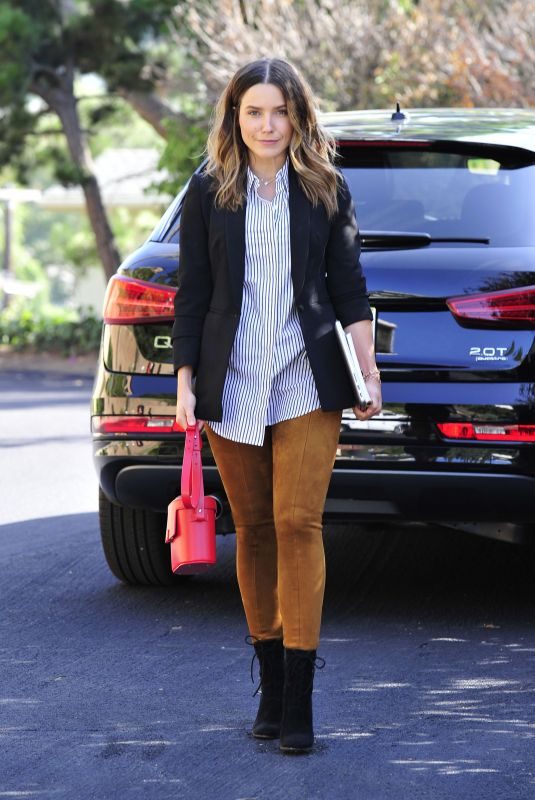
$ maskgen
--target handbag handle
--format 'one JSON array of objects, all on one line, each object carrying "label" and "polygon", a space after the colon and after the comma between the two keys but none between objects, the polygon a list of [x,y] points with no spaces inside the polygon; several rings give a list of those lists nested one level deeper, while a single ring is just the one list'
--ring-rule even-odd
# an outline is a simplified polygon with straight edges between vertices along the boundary
[{"label": "handbag handle", "polygon": [[194,509],[196,520],[204,520],[204,489],[201,456],[202,441],[198,421],[193,426],[187,425],[186,432],[184,454],[181,477],[181,497],[185,507]]}]

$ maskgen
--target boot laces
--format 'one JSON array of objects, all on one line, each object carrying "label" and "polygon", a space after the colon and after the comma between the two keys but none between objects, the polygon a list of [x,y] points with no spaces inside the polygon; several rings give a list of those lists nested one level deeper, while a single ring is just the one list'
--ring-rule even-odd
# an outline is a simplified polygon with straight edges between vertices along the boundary
[{"label": "boot laces", "polygon": [[[259,669],[259,683],[255,691],[252,696],[255,697],[260,690],[273,691],[272,681],[277,672],[277,668],[272,659],[279,659],[279,654],[277,646],[278,641],[282,647],[282,640],[277,639],[273,640],[262,640],[250,634],[245,637],[245,643],[253,646],[260,642],[265,642],[265,647],[256,648],[252,658],[250,670],[252,683],[254,683],[254,676],[253,672],[255,659],[258,659]],[[265,675],[270,681],[269,687],[264,681]],[[281,670],[283,661],[281,661]],[[283,657],[281,651],[280,655]]]},{"label": "boot laces", "polygon": [[[315,669],[323,669],[326,664],[326,660],[320,656],[313,656],[309,654],[303,654],[297,658],[293,658],[289,665],[288,676],[291,683],[299,685],[300,693],[305,694],[311,691],[313,687],[314,675]],[[308,682],[304,685],[310,666],[312,667],[310,673]]]},{"label": "boot laces", "polygon": [[[326,664],[325,659],[317,655],[304,654],[297,659],[293,659],[290,666],[289,677],[302,683],[304,681],[306,673],[306,664],[312,665],[312,670],[309,682],[302,691],[305,695],[313,686],[314,673],[315,669],[323,669]],[[261,689],[262,683],[262,664],[255,650],[251,660],[250,671],[252,684],[254,684],[254,663],[256,658],[259,663],[259,682],[252,696],[255,697]],[[262,641],[257,637],[249,633],[243,638],[248,645],[253,646],[257,642]]]},{"label": "boot laces", "polygon": [[[259,662],[259,683],[255,691],[252,696],[253,698],[260,691],[261,687],[262,674],[261,663],[258,658],[256,649],[252,657],[250,668],[251,680],[254,685],[254,681],[253,667],[256,658]],[[243,638],[248,645],[254,646],[255,642],[261,641],[253,635],[249,634]]]}]

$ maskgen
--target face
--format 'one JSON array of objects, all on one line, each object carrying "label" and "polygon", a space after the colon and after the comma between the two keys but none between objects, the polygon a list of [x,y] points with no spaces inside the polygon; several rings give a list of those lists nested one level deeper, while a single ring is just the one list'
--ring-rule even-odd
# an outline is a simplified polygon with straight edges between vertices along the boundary
[{"label": "face", "polygon": [[274,168],[280,166],[284,162],[291,139],[293,129],[289,119],[285,98],[279,88],[272,84],[262,84],[258,83],[249,88],[242,96],[239,109],[239,122],[242,138],[249,151],[249,156],[252,163],[261,166]]}]

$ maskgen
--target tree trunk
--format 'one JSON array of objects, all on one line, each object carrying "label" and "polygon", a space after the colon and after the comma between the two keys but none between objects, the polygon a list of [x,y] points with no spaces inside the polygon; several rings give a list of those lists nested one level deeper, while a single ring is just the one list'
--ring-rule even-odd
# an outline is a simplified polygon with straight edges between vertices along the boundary
[{"label": "tree trunk", "polygon": [[87,212],[96,241],[97,251],[108,280],[116,272],[121,260],[102,199],[99,186],[95,176],[91,156],[85,136],[81,129],[74,92],[72,69],[67,69],[63,74],[54,76],[53,83],[41,81],[35,82],[30,91],[39,95],[59,117],[72,159],[79,173],[79,182],[84,194]]},{"label": "tree trunk", "polygon": [[107,281],[114,275],[121,261],[120,254],[116,246],[113,233],[109,224],[106,211],[102,201],[100,189],[95,174],[83,178],[82,188],[85,199],[87,211],[96,240],[98,253],[104,269]]},{"label": "tree trunk", "polygon": [[118,89],[117,94],[130,104],[135,111],[148,123],[151,125],[162,138],[168,139],[168,132],[164,123],[168,120],[177,125],[184,127],[192,123],[184,114],[175,111],[153,94],[132,91],[125,89]]},{"label": "tree trunk", "polygon": [[7,289],[7,284],[11,274],[12,246],[12,201],[7,197],[3,204],[4,244],[4,250],[2,258],[2,268],[4,280],[3,293],[1,307],[3,309],[7,308],[9,301],[9,295]]}]

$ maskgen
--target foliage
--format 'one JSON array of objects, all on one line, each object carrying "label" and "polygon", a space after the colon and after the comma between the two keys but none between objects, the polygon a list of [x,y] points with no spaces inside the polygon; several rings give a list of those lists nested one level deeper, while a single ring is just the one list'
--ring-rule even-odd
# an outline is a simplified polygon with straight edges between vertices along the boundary
[{"label": "foliage", "polygon": [[239,14],[233,0],[216,0],[208,6],[201,0],[191,0],[175,9],[173,17],[175,24],[174,36],[178,46],[187,49],[205,86],[209,106],[213,106],[223,87],[238,68],[248,61],[265,56],[285,57],[298,67],[310,82],[323,110],[341,110],[369,104],[370,78],[382,48],[380,17],[391,4],[388,0],[374,3],[351,0],[303,0],[291,2],[284,0],[259,0],[254,4],[241,4]]},{"label": "foliage", "polygon": [[393,96],[406,106],[522,106],[535,104],[535,63],[532,57],[532,45],[535,34],[535,0],[507,3],[502,0],[492,0],[483,4],[472,0],[422,0],[404,12],[399,11],[385,20],[384,35],[386,44],[374,73],[380,106],[391,102]]},{"label": "foliage", "polygon": [[[57,212],[36,208],[24,220],[21,232],[25,242],[24,257],[14,258],[14,270],[17,277],[23,277],[20,273],[23,264],[28,257],[44,267],[57,266],[69,268],[76,277],[81,275],[89,268],[99,263],[93,236],[86,215],[74,212]],[[120,249],[127,254],[140,246],[158,222],[163,209],[138,209],[117,208],[110,211],[110,217]]]},{"label": "foliage", "polygon": [[[64,4],[51,0],[0,0],[0,146],[0,164],[12,163],[20,167],[22,180],[28,175],[27,161],[32,161],[31,148],[25,150],[25,144],[37,134],[43,135],[44,129],[61,130],[53,115],[58,112],[50,98],[60,89],[60,76],[72,71],[74,76],[99,75],[107,89],[97,98],[85,120],[87,132],[93,133],[116,113],[118,104],[125,103],[116,96],[119,90],[152,93],[167,78],[166,48],[156,44],[165,29],[165,22],[176,0],[96,0]],[[69,175],[64,159],[59,159],[58,178],[78,181],[76,170]],[[26,99],[32,94],[43,99],[41,103],[29,105]],[[61,154],[52,150],[48,154],[53,159]]]},{"label": "foliage", "polygon": [[134,210],[123,208],[118,208],[113,211],[111,216],[113,225],[121,248],[125,253],[130,253],[141,246],[158,222],[165,208],[155,209],[146,209]]},{"label": "foliage", "polygon": [[[109,148],[123,147],[128,148],[144,148],[151,147],[163,152],[164,144],[161,136],[126,103],[120,97],[110,96],[105,84],[100,83],[96,85],[94,78],[89,84],[89,78],[79,82],[79,96],[80,116],[84,128],[91,131],[91,151],[94,159]],[[99,116],[104,106],[107,112],[103,118]]]},{"label": "foliage", "polygon": [[[51,122],[51,135],[57,137],[58,121],[68,147],[63,148],[53,141],[47,152],[54,165],[56,178],[65,185],[78,185],[82,187],[100,259],[108,276],[114,273],[120,259],[93,172],[88,139],[91,131],[82,127],[76,85],[78,76],[99,75],[106,85],[108,93],[132,99],[146,114],[161,110],[162,103],[154,98],[149,103],[144,95],[150,95],[166,73],[165,51],[158,49],[158,60],[152,57],[151,46],[165,28],[165,21],[174,4],[174,0],[103,0],[59,2],[55,0],[0,0],[0,167],[7,164],[18,170],[20,181],[28,179],[31,147],[26,146],[33,136],[49,134],[42,121]],[[103,97],[100,105],[94,106],[86,117],[92,127],[104,124],[113,112],[113,104],[109,97]],[[39,100],[30,105],[29,97]]]},{"label": "foliage", "polygon": [[[310,81],[322,111],[369,107],[391,107],[397,99],[405,106],[458,105],[535,105],[535,61],[531,55],[535,38],[535,0],[349,0],[194,0],[0,0],[0,169],[11,178],[46,187],[56,180],[70,186],[83,180],[88,163],[76,163],[55,101],[71,75],[72,101],[81,130],[93,157],[112,145],[159,147],[162,165],[171,177],[157,188],[175,194],[203,156],[212,109],[222,87],[241,64],[260,56],[278,55],[294,63]],[[97,262],[99,251],[87,221],[73,215],[52,218],[52,229],[45,234],[43,218],[37,212],[28,225],[29,243],[13,257],[14,265],[40,281],[37,261],[44,265],[70,263],[78,272]],[[151,214],[137,215],[121,211],[109,214],[120,249],[126,253],[138,246],[153,225]],[[43,238],[37,243],[38,228]],[[43,288],[41,298],[49,296]]]},{"label": "foliage", "polygon": [[167,170],[170,177],[166,180],[159,182],[156,188],[161,192],[166,192],[173,195],[177,194],[179,190],[202,160],[204,156],[204,152],[208,131],[208,125],[191,124],[186,131],[176,128],[172,123],[168,123],[169,132],[166,147],[159,164],[160,168]]},{"label": "foliage", "polygon": [[65,356],[86,354],[97,351],[99,347],[102,327],[102,322],[91,308],[78,307],[75,311],[48,305],[20,302],[20,297],[18,302],[13,302],[0,317],[0,343],[11,347],[16,350],[34,349],[40,351],[54,352]]},{"label": "foliage", "polygon": [[535,0],[488,0],[484,3],[473,0],[258,0],[253,4],[239,3],[239,11],[234,0],[215,0],[207,7],[203,0],[192,0],[175,8],[173,17],[175,22],[174,38],[179,47],[187,49],[197,72],[205,82],[208,105],[212,106],[232,74],[248,60],[273,56],[286,58],[298,67],[310,83],[323,111],[357,108],[391,107],[397,99],[407,106],[457,105],[472,106],[522,106],[535,104],[535,62],[532,51],[535,38]]},{"label": "foliage", "polygon": [[167,85],[174,93],[175,104],[181,111],[180,119],[175,116],[164,119],[163,126],[165,133],[165,148],[161,156],[159,167],[167,172],[169,177],[153,186],[157,191],[174,195],[179,191],[203,158],[209,127],[211,108],[206,99],[206,89],[197,67],[192,61],[186,48],[172,46],[169,58],[170,76]]},{"label": "foliage", "polygon": [[[11,214],[11,238],[10,271],[15,279],[32,284],[36,292],[31,302],[37,303],[47,303],[50,296],[50,285],[44,266],[25,241],[25,225],[32,216],[33,209],[28,206],[22,205],[17,208],[17,212]],[[5,232],[4,225],[0,224],[0,250],[4,251],[5,243],[4,238]],[[2,302],[6,302],[6,298],[2,297]],[[2,316],[7,312],[2,311]]]}]

